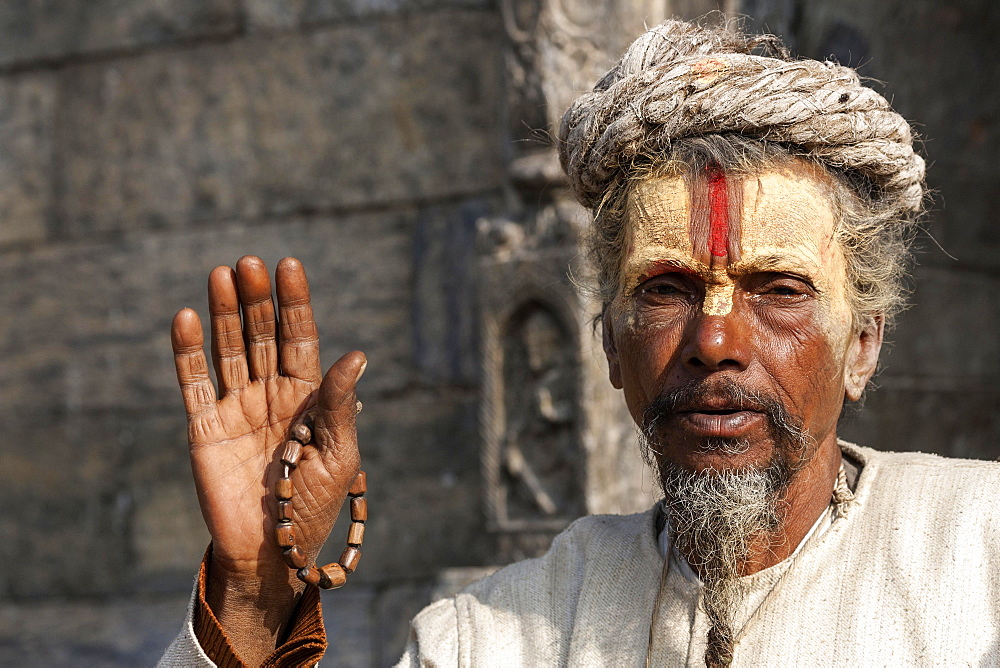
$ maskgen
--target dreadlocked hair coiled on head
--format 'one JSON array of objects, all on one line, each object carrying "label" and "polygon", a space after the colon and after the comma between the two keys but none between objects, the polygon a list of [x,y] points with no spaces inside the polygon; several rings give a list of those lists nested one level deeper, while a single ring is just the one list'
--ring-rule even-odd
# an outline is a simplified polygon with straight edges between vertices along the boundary
[{"label": "dreadlocked hair coiled on head", "polygon": [[591,246],[601,299],[607,305],[616,293],[627,234],[626,201],[636,184],[646,179],[689,174],[707,164],[748,174],[797,157],[822,167],[834,182],[832,201],[838,215],[837,237],[846,256],[855,324],[859,325],[881,315],[889,322],[905,303],[909,249],[924,199],[925,161],[914,151],[911,127],[880,94],[864,86],[854,69],[831,62],[792,59],[776,36],[750,36],[720,27],[707,27],[670,20],[645,32],[591,91],[579,97],[562,117],[558,146],[560,159],[577,199],[595,215]]}]

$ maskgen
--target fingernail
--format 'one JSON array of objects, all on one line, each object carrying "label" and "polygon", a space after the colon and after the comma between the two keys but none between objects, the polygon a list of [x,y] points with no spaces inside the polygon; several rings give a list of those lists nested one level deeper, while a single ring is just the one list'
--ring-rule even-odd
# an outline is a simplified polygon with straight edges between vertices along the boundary
[{"label": "fingernail", "polygon": [[367,366],[367,360],[365,360],[361,366],[358,372],[356,379],[356,383],[359,381],[364,374]]}]

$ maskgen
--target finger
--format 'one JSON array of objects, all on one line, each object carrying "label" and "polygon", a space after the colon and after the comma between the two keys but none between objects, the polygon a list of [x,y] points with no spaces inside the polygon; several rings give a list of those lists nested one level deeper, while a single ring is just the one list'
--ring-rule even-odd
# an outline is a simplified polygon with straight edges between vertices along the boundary
[{"label": "finger", "polygon": [[241,325],[239,296],[237,290],[235,273],[229,266],[218,266],[212,272],[209,278],[208,289],[211,324],[212,359],[222,394],[237,391],[247,385],[249,378],[246,355]]},{"label": "finger", "polygon": [[203,335],[200,320],[196,312],[189,308],[184,308],[174,316],[171,331],[171,338],[177,375],[186,410],[189,417],[214,408],[216,397],[215,389],[210,379],[203,347]]},{"label": "finger", "polygon": [[271,297],[271,285],[265,264],[260,258],[248,255],[243,257],[237,262],[236,271],[238,292],[243,314],[243,328],[251,380],[260,380],[275,377],[278,372],[275,332],[276,327],[273,301]]},{"label": "finger", "polygon": [[312,383],[319,382],[321,377],[318,333],[311,306],[309,288],[304,269],[296,258],[284,258],[278,265],[276,272],[276,291],[278,300],[280,331],[279,361],[282,374]]},{"label": "finger", "polygon": [[323,456],[332,460],[339,466],[353,474],[359,465],[359,458],[356,439],[356,385],[368,364],[363,352],[355,351],[342,356],[325,375],[319,391],[318,404],[315,422],[316,444]]}]

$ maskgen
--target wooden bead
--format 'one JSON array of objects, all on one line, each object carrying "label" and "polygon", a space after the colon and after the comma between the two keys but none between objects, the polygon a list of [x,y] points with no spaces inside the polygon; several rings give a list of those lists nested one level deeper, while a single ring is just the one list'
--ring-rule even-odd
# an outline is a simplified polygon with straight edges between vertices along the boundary
[{"label": "wooden bead", "polygon": [[285,562],[290,568],[299,569],[307,567],[307,560],[303,551],[298,546],[294,545],[282,551],[282,555]]},{"label": "wooden bead", "polygon": [[362,545],[365,527],[363,523],[357,522],[353,522],[350,526],[347,542],[350,545],[359,547]]},{"label": "wooden bead", "polygon": [[339,562],[340,564],[347,573],[353,573],[357,567],[361,554],[360,549],[353,546],[348,546],[341,555]]},{"label": "wooden bead", "polygon": [[347,580],[347,574],[341,565],[337,563],[330,563],[320,569],[323,576],[319,586],[324,589],[335,589],[344,586]]},{"label": "wooden bead", "polygon": [[291,467],[297,466],[302,452],[302,443],[294,439],[286,441],[281,458],[281,462]]},{"label": "wooden bead", "polygon": [[302,581],[310,585],[317,586],[319,585],[322,577],[319,569],[315,566],[310,566],[308,567],[303,567],[297,571],[297,577]]},{"label": "wooden bead", "polygon": [[359,522],[363,522],[367,520],[367,499],[360,497],[352,498],[350,502],[350,513],[352,521]]},{"label": "wooden bead", "polygon": [[290,500],[293,495],[293,487],[291,479],[286,477],[287,478],[280,478],[277,482],[275,489],[275,496],[280,500]]},{"label": "wooden bead", "polygon": [[368,491],[365,471],[359,471],[352,482],[348,491],[352,521],[348,534],[347,547],[343,552],[338,563],[332,563],[320,568],[315,565],[309,566],[304,552],[295,543],[295,525],[292,519],[293,510],[291,500],[295,492],[288,472],[297,465],[301,457],[303,445],[311,439],[311,429],[303,423],[298,423],[292,430],[294,439],[285,443],[281,460],[284,466],[284,476],[278,480],[275,486],[275,495],[278,500],[278,514],[280,521],[275,528],[276,541],[282,548],[282,558],[289,567],[295,569],[297,577],[307,584],[325,589],[336,589],[346,584],[347,574],[354,572],[359,564],[367,517],[367,502],[363,495]]},{"label": "wooden bead", "polygon": [[276,526],[275,531],[276,540],[279,546],[285,548],[289,548],[295,545],[295,528],[293,523],[289,521],[280,523]]},{"label": "wooden bead", "polygon": [[364,471],[359,471],[348,491],[349,496],[356,497],[365,494],[367,490],[366,479],[366,475]]},{"label": "wooden bead", "polygon": [[312,431],[306,424],[299,422],[292,429],[292,436],[303,444],[309,444],[312,440]]}]

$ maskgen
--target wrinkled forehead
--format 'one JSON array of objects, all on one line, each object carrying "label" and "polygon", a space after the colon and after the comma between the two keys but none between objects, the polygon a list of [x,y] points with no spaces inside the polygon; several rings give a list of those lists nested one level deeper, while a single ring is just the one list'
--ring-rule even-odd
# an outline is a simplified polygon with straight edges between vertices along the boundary
[{"label": "wrinkled forehead", "polygon": [[767,258],[787,257],[789,261],[808,263],[812,271],[837,270],[841,263],[836,262],[839,249],[834,241],[836,218],[830,182],[809,165],[792,168],[774,168],[750,175],[738,175],[712,169],[685,177],[675,176],[652,179],[638,184],[630,195],[627,209],[630,231],[630,250],[650,252],[661,249],[667,256],[677,254],[706,269],[718,270]]}]

